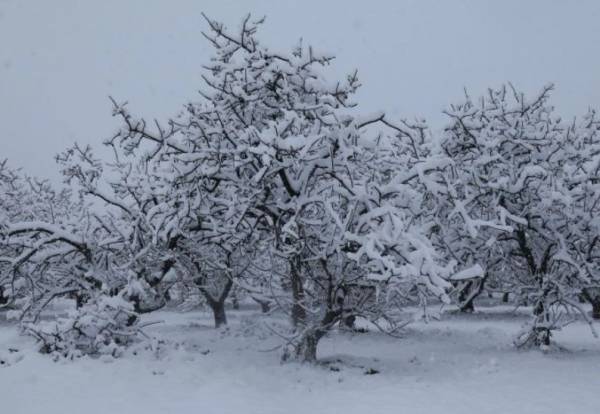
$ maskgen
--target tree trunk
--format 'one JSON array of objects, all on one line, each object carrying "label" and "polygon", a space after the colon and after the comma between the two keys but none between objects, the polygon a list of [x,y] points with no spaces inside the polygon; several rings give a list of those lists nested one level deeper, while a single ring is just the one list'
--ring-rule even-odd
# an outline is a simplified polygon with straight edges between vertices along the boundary
[{"label": "tree trunk", "polygon": [[596,289],[589,289],[587,288],[582,290],[581,296],[592,305],[592,319],[600,319],[600,292]]},{"label": "tree trunk", "polygon": [[547,323],[549,320],[548,310],[544,303],[544,297],[541,297],[534,308],[534,314],[536,319],[534,324],[532,333],[533,337],[533,344],[538,347],[549,346],[550,344],[552,332],[547,326]]},{"label": "tree trunk", "polygon": [[215,301],[209,305],[213,312],[215,325],[215,329],[227,324],[227,320],[225,310],[225,305],[224,301]]},{"label": "tree trunk", "polygon": [[304,305],[304,292],[300,270],[299,259],[293,259],[290,261],[291,267],[291,285],[293,302],[291,311],[292,325],[297,328],[304,325],[306,318],[306,313]]},{"label": "tree trunk", "polygon": [[356,316],[352,315],[344,317],[343,320],[343,322],[346,327],[353,330],[355,327]]},{"label": "tree trunk", "polygon": [[474,299],[473,297],[468,300],[468,301],[463,303],[460,307],[460,312],[467,313],[474,313],[475,310],[474,305]]},{"label": "tree trunk", "polygon": [[538,328],[540,327],[536,328],[534,333],[535,337],[534,342],[535,346],[540,347],[544,346],[546,347],[550,345],[551,337],[551,333],[550,329],[546,328]]},{"label": "tree trunk", "polygon": [[235,310],[239,310],[240,308],[239,298],[238,297],[237,292],[238,291],[234,290],[231,295],[232,308]]},{"label": "tree trunk", "polygon": [[254,297],[252,297],[253,300],[260,305],[261,311],[262,313],[266,313],[270,312],[271,305],[269,301],[267,300],[258,299]]},{"label": "tree trunk", "polygon": [[301,362],[314,363],[317,359],[317,347],[320,337],[317,333],[313,331],[309,331],[303,335],[299,343],[295,346],[294,351],[294,355],[295,359]]},{"label": "tree trunk", "polygon": [[261,308],[261,312],[264,313],[269,313],[271,308],[271,307],[270,303],[265,301],[260,303]]},{"label": "tree trunk", "polygon": [[225,302],[233,286],[233,279],[228,279],[219,296],[215,299],[211,293],[206,288],[203,284],[203,279],[199,278],[194,281],[205,298],[210,308],[212,309],[215,323],[215,329],[227,324],[227,320],[225,310]]},{"label": "tree trunk", "polygon": [[88,302],[90,296],[85,293],[79,291],[75,293],[76,308],[78,309],[82,308],[84,304]]},{"label": "tree trunk", "polygon": [[[545,348],[551,344],[552,328],[550,324],[550,310],[547,301],[552,288],[546,281],[546,274],[551,261],[550,259],[554,244],[551,243],[547,246],[538,264],[536,263],[536,259],[530,247],[525,229],[521,226],[515,233],[520,250],[521,256],[525,258],[531,276],[535,278],[540,296],[537,298],[533,308],[534,320],[525,339],[521,345],[534,345],[538,347]],[[527,295],[523,298],[527,301]]]},{"label": "tree trunk", "polygon": [[317,359],[317,345],[321,338],[325,336],[329,329],[342,318],[342,314],[341,310],[328,310],[318,326],[305,330],[300,339],[296,344],[293,351],[294,355],[294,359],[300,362],[314,363]]},{"label": "tree trunk", "polygon": [[479,280],[469,281],[465,286],[459,293],[459,308],[460,312],[471,313],[475,312],[474,304],[474,300],[480,295],[483,290],[485,278]]},{"label": "tree trunk", "polygon": [[4,304],[8,303],[8,298],[9,297],[5,296],[5,291],[3,287],[1,285],[0,288],[0,305],[6,305]]},{"label": "tree trunk", "polygon": [[592,311],[592,315],[593,319],[595,319],[600,320],[600,296],[597,296],[593,302],[592,303],[592,307],[593,307]]}]

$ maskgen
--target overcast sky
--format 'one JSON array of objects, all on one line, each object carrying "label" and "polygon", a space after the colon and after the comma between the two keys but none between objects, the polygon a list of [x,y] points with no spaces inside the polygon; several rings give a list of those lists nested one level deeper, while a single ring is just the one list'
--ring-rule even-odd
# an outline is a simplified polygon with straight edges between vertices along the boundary
[{"label": "overcast sky", "polygon": [[203,11],[235,28],[246,12],[268,16],[259,38],[276,50],[292,46],[301,37],[321,50],[336,54],[335,73],[341,75],[358,69],[363,84],[358,99],[365,112],[383,110],[394,117],[425,117],[435,126],[442,125],[441,109],[461,97],[465,86],[473,96],[484,92],[486,88],[510,81],[526,92],[535,92],[548,82],[557,83],[554,102],[563,115],[572,116],[600,103],[600,0],[495,0],[446,0],[442,1],[406,0],[300,0],[212,0],[134,0],[77,1],[73,0],[0,0],[0,159],[9,158],[12,166],[21,166],[34,175],[58,178],[52,156],[75,141],[98,145],[116,129],[115,120],[111,118],[109,96],[129,101],[132,112],[164,120],[179,110],[182,104],[195,98],[200,85],[200,66],[210,58],[208,45],[199,33],[207,27],[199,14]]}]

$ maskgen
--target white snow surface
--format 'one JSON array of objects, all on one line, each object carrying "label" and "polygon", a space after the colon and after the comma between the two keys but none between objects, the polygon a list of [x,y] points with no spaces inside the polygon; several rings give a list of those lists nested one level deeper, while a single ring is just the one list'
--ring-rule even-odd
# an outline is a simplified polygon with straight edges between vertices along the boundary
[{"label": "white snow surface", "polygon": [[[443,314],[441,320],[413,323],[397,338],[374,332],[363,333],[333,332],[319,345],[320,365],[280,364],[279,351],[269,351],[281,341],[267,329],[254,310],[230,312],[230,327],[215,331],[206,312],[160,312],[151,317],[165,322],[147,329],[148,333],[170,340],[172,344],[157,354],[146,350],[116,360],[84,359],[54,362],[50,358],[31,351],[34,345],[29,338],[19,336],[16,327],[5,322],[0,325],[0,356],[10,363],[0,368],[1,411],[12,414],[95,413],[242,413],[247,414],[292,413],[445,413],[545,413],[597,413],[600,406],[600,343],[592,337],[584,323],[573,323],[555,338],[564,347],[545,354],[538,351],[518,351],[511,345],[512,338],[527,317],[507,307],[494,307],[469,315]],[[366,375],[368,369],[378,370],[378,374]],[[181,343],[177,349],[172,343]]]}]

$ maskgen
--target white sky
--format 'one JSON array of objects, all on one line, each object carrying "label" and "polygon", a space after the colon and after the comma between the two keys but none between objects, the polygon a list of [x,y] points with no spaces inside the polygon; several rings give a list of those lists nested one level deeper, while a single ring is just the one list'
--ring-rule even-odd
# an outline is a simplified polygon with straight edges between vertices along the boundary
[{"label": "white sky", "polygon": [[342,75],[358,68],[363,87],[357,99],[365,112],[384,110],[393,117],[425,116],[436,127],[443,122],[440,112],[447,104],[461,98],[465,86],[473,96],[484,92],[486,88],[510,81],[526,92],[534,92],[550,81],[558,84],[553,101],[565,117],[584,112],[590,106],[600,106],[600,0],[431,0],[300,0],[210,0],[113,0],[91,1],[59,0],[0,0],[0,159],[8,158],[13,166],[23,166],[30,174],[58,179],[52,156],[75,141],[99,146],[116,128],[108,95],[131,102],[129,108],[137,114],[164,119],[177,112],[185,102],[195,99],[200,84],[200,67],[210,57],[207,43],[199,33],[207,27],[199,15],[202,11],[234,28],[247,12],[268,17],[258,38],[275,49],[290,48],[300,37],[322,51],[336,54],[335,72]]}]

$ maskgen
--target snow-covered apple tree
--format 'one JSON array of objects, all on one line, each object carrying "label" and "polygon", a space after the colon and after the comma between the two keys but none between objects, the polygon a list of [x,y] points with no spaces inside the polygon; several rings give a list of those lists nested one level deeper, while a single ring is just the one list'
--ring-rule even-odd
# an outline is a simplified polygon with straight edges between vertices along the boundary
[{"label": "snow-covered apple tree", "polygon": [[[356,73],[341,81],[329,82],[324,74],[332,58],[300,44],[289,53],[275,53],[260,44],[255,35],[259,23],[246,18],[238,31],[229,31],[221,24],[207,18],[210,31],[206,36],[216,52],[205,74],[201,100],[187,105],[184,112],[169,123],[169,128],[150,128],[144,120],[133,117],[122,104],[114,109],[125,125],[113,141],[131,149],[150,144],[149,158],[162,166],[153,171],[169,171],[169,197],[162,214],[177,218],[177,224],[167,228],[174,234],[186,234],[193,225],[199,241],[210,242],[229,255],[250,242],[260,250],[254,256],[273,268],[270,286],[264,286],[263,298],[276,291],[272,301],[289,314],[296,331],[288,338],[292,348],[288,355],[303,360],[315,360],[318,341],[342,319],[359,316],[394,327],[387,311],[407,295],[445,297],[455,262],[447,262],[436,251],[428,236],[434,225],[433,214],[427,214],[425,189],[434,191],[445,184],[434,176],[443,170],[445,162],[416,147],[425,143],[422,126],[395,126],[382,115],[361,117],[351,116],[351,97],[359,85]],[[228,281],[233,273],[231,260],[220,260],[221,272]],[[368,299],[349,299],[361,291]],[[420,143],[413,139],[421,133]]]},{"label": "snow-covered apple tree", "polygon": [[[14,309],[13,313],[21,320],[24,331],[38,339],[42,351],[59,355],[75,355],[81,353],[104,353],[117,354],[121,345],[127,344],[137,332],[137,318],[134,314],[129,303],[120,296],[109,293],[112,284],[126,282],[126,271],[122,264],[122,240],[115,238],[115,228],[109,227],[107,219],[93,213],[81,202],[74,199],[68,190],[56,191],[46,182],[24,177],[15,172],[7,173],[5,169],[2,178],[2,201],[0,205],[2,244],[1,269],[0,279],[5,290],[9,292],[10,303]],[[64,299],[74,299],[75,307],[69,311],[67,316],[45,322],[41,317],[43,311]]]},{"label": "snow-covered apple tree", "polygon": [[[593,215],[595,191],[590,191],[593,186],[593,157],[587,156],[588,147],[580,128],[569,127],[556,116],[548,102],[552,86],[545,87],[534,99],[527,99],[510,85],[492,91],[477,101],[467,96],[464,102],[453,106],[445,112],[451,119],[443,140],[443,148],[454,161],[458,172],[457,186],[464,194],[463,204],[485,218],[499,217],[498,226],[486,226],[480,237],[470,240],[466,260],[474,260],[481,264],[488,274],[510,287],[521,302],[533,304],[534,321],[519,335],[518,345],[533,344],[546,347],[550,344],[551,332],[569,321],[563,315],[579,308],[575,299],[581,290],[593,283],[592,264],[584,266],[582,246],[593,250],[593,241],[597,233],[589,223]],[[453,248],[465,245],[451,240]]]}]

